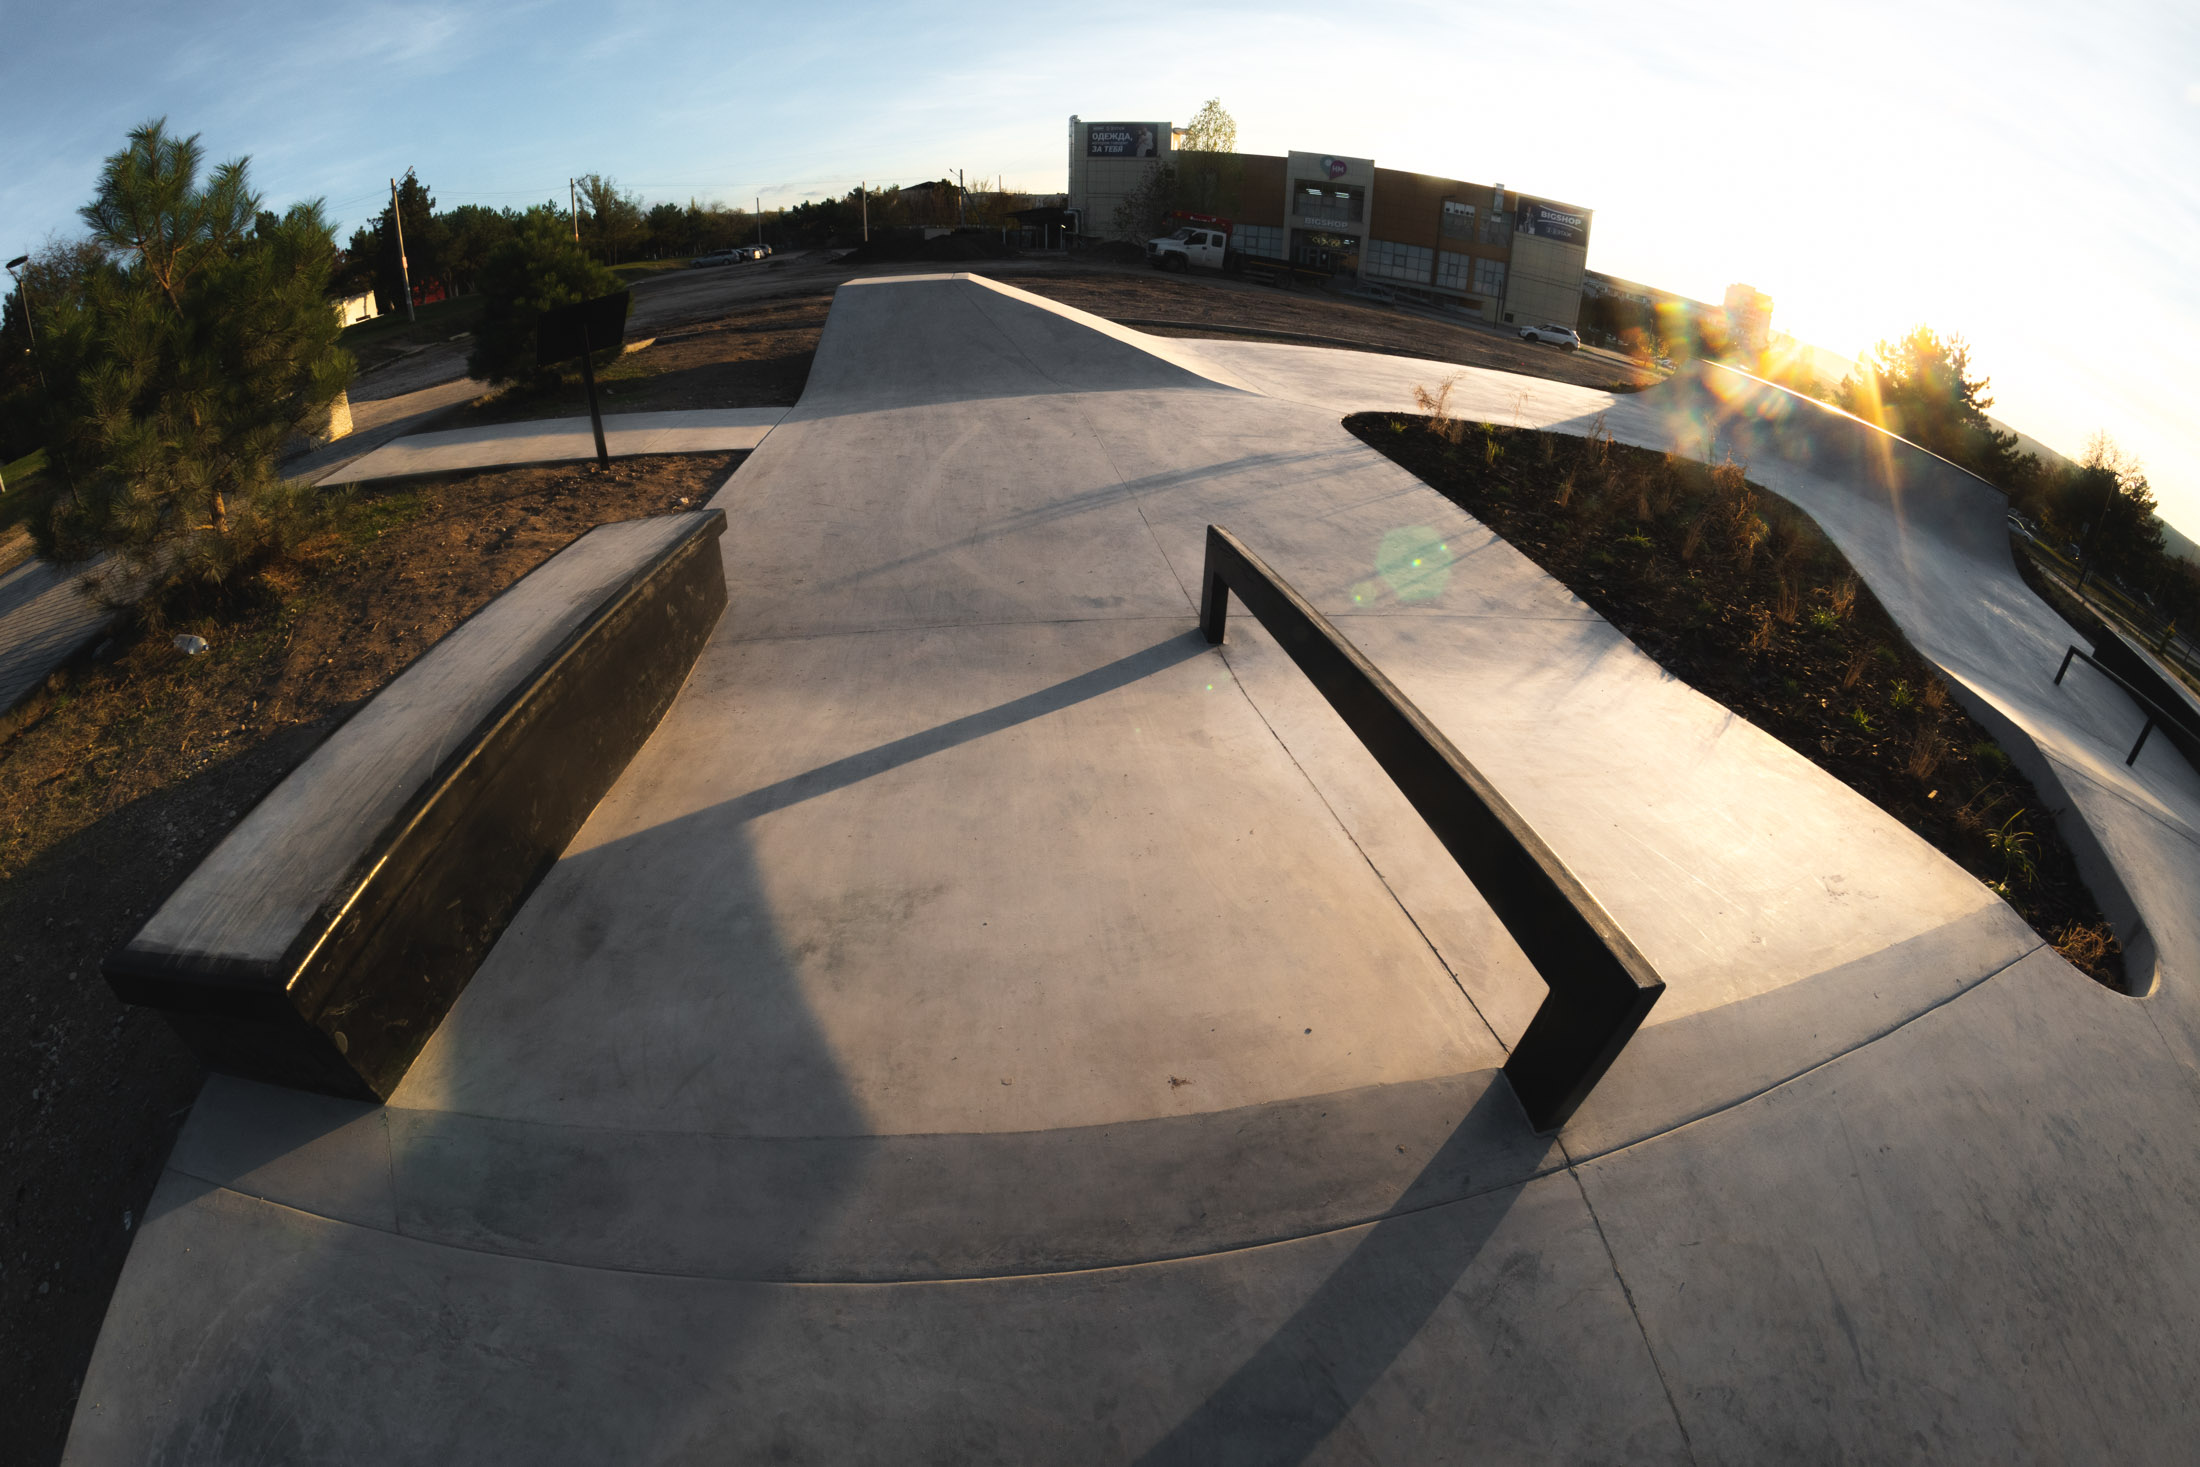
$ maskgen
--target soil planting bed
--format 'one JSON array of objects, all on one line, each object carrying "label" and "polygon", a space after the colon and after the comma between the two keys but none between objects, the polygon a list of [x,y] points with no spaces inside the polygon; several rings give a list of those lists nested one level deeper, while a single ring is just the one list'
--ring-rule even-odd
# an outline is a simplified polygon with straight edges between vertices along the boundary
[{"label": "soil planting bed", "polygon": [[351,712],[462,619],[593,525],[699,506],[723,483],[739,454],[626,460],[599,474],[592,465],[504,470],[418,481],[354,502],[339,543],[323,548],[320,571],[254,612],[173,629],[203,634],[212,649],[186,659],[162,635],[58,674],[0,723],[0,1190],[0,1438],[6,1461],[54,1462],[123,1256],[203,1073],[162,1018],[116,1001],[97,968],[242,816]]},{"label": "soil planting bed", "polygon": [[1615,443],[1599,433],[1583,438],[1469,422],[1439,415],[1359,414],[1345,420],[1349,430],[1475,516],[1596,610],[1673,675],[1763,729],[1888,812],[2001,895],[2071,962],[2108,987],[2124,988],[2121,952],[2038,795],[1994,740],[1956,705],[1936,669],[1916,652],[1843,557],[1805,513],[1753,483],[1732,463],[1716,467]]}]

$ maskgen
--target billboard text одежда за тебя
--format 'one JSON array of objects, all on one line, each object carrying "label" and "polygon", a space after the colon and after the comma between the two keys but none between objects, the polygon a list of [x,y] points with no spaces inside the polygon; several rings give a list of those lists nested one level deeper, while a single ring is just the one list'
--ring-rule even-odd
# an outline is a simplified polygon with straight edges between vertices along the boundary
[{"label": "billboard text \u043e\u0434\u0435\u0436\u0434\u0430 \u0437\u0430 \u0442\u0435\u0431\u044f", "polygon": [[1158,139],[1164,135],[1164,123],[1098,123],[1086,124],[1087,156],[1095,158],[1158,158]]}]

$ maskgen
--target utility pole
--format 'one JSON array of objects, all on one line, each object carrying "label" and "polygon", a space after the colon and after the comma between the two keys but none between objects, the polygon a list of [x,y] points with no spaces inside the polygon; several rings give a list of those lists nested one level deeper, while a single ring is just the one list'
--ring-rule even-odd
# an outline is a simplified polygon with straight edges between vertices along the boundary
[{"label": "utility pole", "polygon": [[866,244],[868,240],[868,210],[867,183],[859,184],[859,198],[862,214],[862,238]]},{"label": "utility pole", "polygon": [[762,225],[761,201],[759,196],[755,199],[756,207],[757,235],[757,242],[760,248],[764,243],[764,238]]},{"label": "utility pole", "polygon": [[958,227],[962,227],[966,222],[965,207],[966,183],[963,170],[958,168]]},{"label": "utility pole", "polygon": [[579,244],[580,238],[578,226],[577,193],[574,179],[569,178],[569,213],[572,223],[573,237],[575,244]]},{"label": "utility pole", "polygon": [[393,222],[395,226],[403,291],[408,324],[417,323],[412,292],[409,281],[409,263],[406,255],[403,236],[399,193],[396,179],[392,178],[391,185]]}]

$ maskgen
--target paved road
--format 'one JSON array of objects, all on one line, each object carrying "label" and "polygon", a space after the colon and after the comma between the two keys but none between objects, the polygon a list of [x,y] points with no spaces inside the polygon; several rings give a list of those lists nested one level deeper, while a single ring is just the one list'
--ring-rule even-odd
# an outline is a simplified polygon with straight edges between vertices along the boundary
[{"label": "paved road", "polygon": [[[82,1395],[69,1461],[1001,1460],[1368,1461],[2180,1460],[2200,1422],[2185,1363],[2200,1343],[2199,873],[2192,771],[2153,761],[2079,807],[2161,954],[2154,998],[2116,996],[2075,974],[1976,880],[1803,759],[1680,685],[1503,542],[1340,429],[1339,414],[1453,375],[1463,411],[1707,451],[1780,406],[1694,379],[1629,399],[1487,372],[1287,346],[1154,340],[985,281],[941,276],[842,289],[802,400],[722,490],[730,606],[677,705],[528,903],[387,1108],[358,1107],[216,1079],[199,1103],[134,1246]],[[1229,525],[1346,629],[1543,833],[1668,978],[1666,999],[1574,1121],[1554,1138],[1530,1134],[1496,1071],[1543,987],[1405,802],[1250,617],[1213,650],[1194,633],[1202,532]],[[1812,420],[1752,462],[1825,520],[1923,648],[2080,783],[2096,777],[2092,705],[2049,703],[2026,679],[2036,615],[2006,602],[1977,499],[1889,442]]]}]

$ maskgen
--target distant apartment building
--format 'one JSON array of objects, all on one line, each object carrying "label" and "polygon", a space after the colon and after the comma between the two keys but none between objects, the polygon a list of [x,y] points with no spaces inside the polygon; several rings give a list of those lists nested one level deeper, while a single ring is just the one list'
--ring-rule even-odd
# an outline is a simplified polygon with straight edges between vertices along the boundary
[{"label": "distant apartment building", "polygon": [[1244,253],[1462,310],[1496,323],[1575,325],[1578,321],[1592,214],[1586,209],[1488,184],[1379,167],[1372,159],[1303,151],[1279,155],[1183,155],[1175,151],[1168,122],[1091,122],[1070,118],[1068,204],[1086,238],[1113,238],[1117,210],[1159,165],[1189,166],[1194,158],[1224,179],[1223,196],[1212,200],[1211,211],[1231,219],[1236,247]]}]

